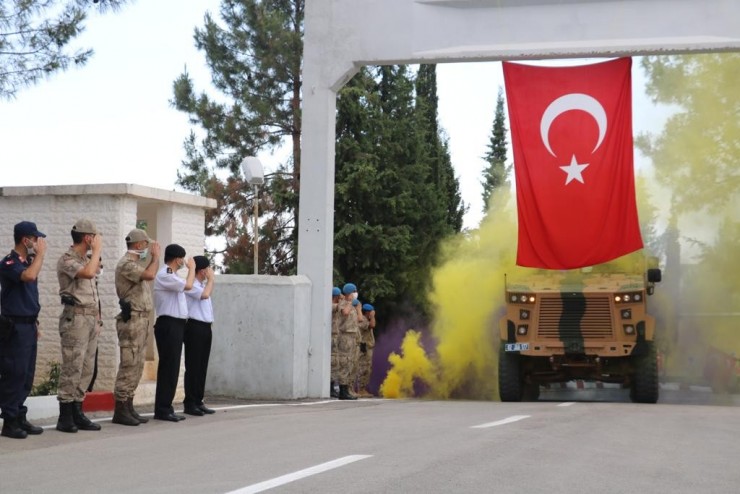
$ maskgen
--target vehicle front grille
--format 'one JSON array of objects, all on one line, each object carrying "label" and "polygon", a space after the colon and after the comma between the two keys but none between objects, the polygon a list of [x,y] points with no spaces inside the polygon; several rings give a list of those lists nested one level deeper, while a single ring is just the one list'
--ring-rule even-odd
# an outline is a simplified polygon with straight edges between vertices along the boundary
[{"label": "vehicle front grille", "polygon": [[580,298],[585,304],[584,310],[569,310],[567,314],[563,314],[564,304],[567,303],[571,304],[574,297],[564,303],[563,297],[551,298],[541,298],[540,304],[538,335],[542,339],[567,339],[571,338],[596,339],[609,339],[613,337],[612,319],[608,295],[603,297],[596,297]]}]

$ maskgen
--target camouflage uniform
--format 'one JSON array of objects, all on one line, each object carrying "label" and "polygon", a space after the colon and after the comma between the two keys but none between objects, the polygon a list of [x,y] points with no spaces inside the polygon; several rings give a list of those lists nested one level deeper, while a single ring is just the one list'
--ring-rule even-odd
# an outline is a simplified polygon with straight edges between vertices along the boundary
[{"label": "camouflage uniform", "polygon": [[[352,305],[352,301],[342,299],[339,303],[339,332],[337,340],[337,372],[336,379],[340,386],[349,386],[351,382],[352,377],[356,375],[355,368],[359,351],[359,330],[356,310]],[[342,313],[348,305],[350,309],[349,314],[345,315]]]},{"label": "camouflage uniform", "polygon": [[115,383],[114,392],[116,401],[126,401],[133,398],[137,387],[141,379],[145,362],[145,352],[150,329],[150,317],[153,310],[151,283],[141,279],[141,275],[146,269],[142,262],[127,253],[121,258],[116,267],[115,276],[115,284],[117,296],[131,304],[131,318],[124,322],[120,313],[116,317],[116,326],[120,350],[120,363]]},{"label": "camouflage uniform", "polygon": [[341,317],[341,313],[339,309],[339,303],[333,303],[332,306],[331,335],[331,369],[330,378],[332,383],[337,382],[338,377],[338,351],[337,347]]},{"label": "camouflage uniform", "polygon": [[63,403],[82,402],[85,396],[85,390],[90,382],[93,374],[95,353],[97,348],[97,334],[99,301],[96,292],[94,279],[74,278],[87,263],[88,259],[70,248],[57,262],[57,275],[60,287],[59,295],[74,298],[74,305],[64,305],[59,320],[59,329],[61,341],[62,363],[58,391],[58,400]]},{"label": "camouflage uniform", "polygon": [[360,327],[361,331],[361,343],[364,348],[364,352],[360,351],[358,367],[358,372],[359,390],[366,390],[370,380],[373,352],[375,341],[373,330],[369,325],[369,321],[365,317],[365,324]]}]

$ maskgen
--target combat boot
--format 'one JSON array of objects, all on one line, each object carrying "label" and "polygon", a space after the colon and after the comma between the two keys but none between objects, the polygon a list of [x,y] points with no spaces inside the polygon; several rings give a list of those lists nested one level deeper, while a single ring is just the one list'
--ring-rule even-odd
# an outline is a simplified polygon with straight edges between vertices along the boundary
[{"label": "combat boot", "polygon": [[349,393],[349,389],[348,385],[340,385],[339,387],[340,389],[338,399],[341,400],[355,400],[358,398],[354,396],[353,396]]},{"label": "combat boot", "polygon": [[130,409],[128,407],[128,401],[120,401],[116,400],[114,414],[112,419],[112,423],[129,426],[137,426],[141,423],[131,413]]},{"label": "combat boot", "polygon": [[335,381],[330,381],[330,397],[333,398],[339,398],[338,385]]},{"label": "combat boot", "polygon": [[19,426],[22,430],[29,434],[34,435],[38,435],[43,433],[43,429],[41,427],[31,424],[27,419],[27,409],[24,407],[22,407],[17,418]]},{"label": "combat boot", "polygon": [[149,419],[142,416],[137,413],[133,406],[133,397],[129,398],[128,399],[126,403],[129,411],[132,416],[141,423],[146,423],[150,420]]},{"label": "combat boot", "polygon": [[64,432],[72,433],[76,433],[78,429],[74,422],[73,414],[73,410],[75,405],[73,402],[67,403],[59,402],[60,413],[56,427],[57,430]]},{"label": "combat boot", "polygon": [[102,430],[99,424],[94,423],[83,413],[82,408],[82,402],[73,402],[73,419],[74,423],[79,430],[96,431]]},{"label": "combat boot", "polygon": [[18,416],[13,418],[5,418],[3,422],[2,430],[0,433],[0,435],[11,438],[19,439],[23,439],[27,437],[27,432],[21,428],[19,423]]}]

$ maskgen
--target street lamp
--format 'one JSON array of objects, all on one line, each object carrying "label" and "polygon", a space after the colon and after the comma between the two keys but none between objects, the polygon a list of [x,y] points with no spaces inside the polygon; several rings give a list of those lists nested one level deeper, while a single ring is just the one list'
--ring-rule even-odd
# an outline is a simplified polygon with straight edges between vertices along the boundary
[{"label": "street lamp", "polygon": [[257,157],[245,157],[240,164],[246,181],[253,186],[254,194],[254,275],[258,274],[258,186],[264,184],[264,175],[262,163]]}]

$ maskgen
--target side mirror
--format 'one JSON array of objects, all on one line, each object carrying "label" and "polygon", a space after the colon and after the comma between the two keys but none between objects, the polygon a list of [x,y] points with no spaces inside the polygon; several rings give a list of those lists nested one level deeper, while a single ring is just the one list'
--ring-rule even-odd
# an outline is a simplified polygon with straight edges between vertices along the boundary
[{"label": "side mirror", "polygon": [[661,269],[657,268],[651,268],[647,270],[647,276],[648,282],[653,283],[661,282],[662,278],[662,274]]}]

